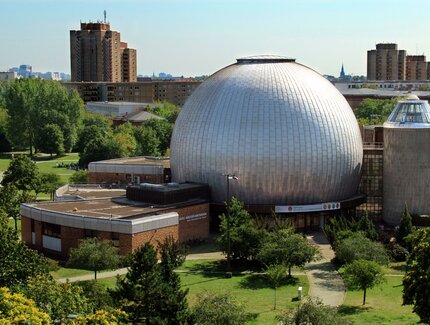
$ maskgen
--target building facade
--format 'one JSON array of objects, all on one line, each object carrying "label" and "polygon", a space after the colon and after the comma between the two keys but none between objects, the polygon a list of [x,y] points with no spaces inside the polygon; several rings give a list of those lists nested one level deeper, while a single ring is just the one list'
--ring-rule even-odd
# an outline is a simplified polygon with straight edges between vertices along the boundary
[{"label": "building facade", "polygon": [[137,76],[136,50],[127,48],[127,43],[121,42],[120,33],[110,29],[110,23],[81,23],[81,30],[70,30],[71,80],[76,82],[89,81],[119,82],[126,81],[137,81]]},{"label": "building facade", "polygon": [[183,106],[186,100],[201,83],[201,81],[186,79],[178,80],[152,80],[137,82],[73,82],[61,83],[69,90],[74,89],[79,93],[84,102],[133,102],[148,103],[161,102],[165,101],[178,106]]},{"label": "building facade", "polygon": [[427,71],[428,69],[428,62],[426,62],[426,56],[424,55],[407,55],[406,60],[406,80],[429,80]]},{"label": "building facade", "polygon": [[[21,205],[22,233],[22,239],[27,245],[44,253],[51,254],[56,256],[67,257],[71,248],[78,247],[80,239],[95,237],[99,239],[112,241],[113,245],[119,248],[120,254],[126,255],[145,243],[149,242],[155,246],[169,236],[183,243],[195,240],[203,240],[209,237],[209,214],[208,191],[207,186],[196,184],[174,184],[174,186],[164,185],[142,190],[140,186],[134,187],[134,194],[140,190],[145,191],[144,195],[132,196],[130,201],[129,194],[119,197],[69,201],[25,204]],[[163,204],[159,203],[160,197]]]},{"label": "building facade", "polygon": [[405,80],[406,72],[406,50],[398,50],[398,45],[393,43],[381,43],[376,45],[376,49],[367,51],[367,80]]}]

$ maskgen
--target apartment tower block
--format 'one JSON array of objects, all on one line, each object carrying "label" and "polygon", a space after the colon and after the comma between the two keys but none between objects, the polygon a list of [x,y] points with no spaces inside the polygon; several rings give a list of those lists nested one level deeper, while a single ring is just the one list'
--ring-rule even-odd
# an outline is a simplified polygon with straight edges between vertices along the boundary
[{"label": "apartment tower block", "polygon": [[367,80],[398,81],[406,80],[409,81],[413,81],[430,80],[430,68],[425,56],[426,55],[407,55],[406,50],[399,50],[397,44],[391,43],[381,43],[376,45],[376,49],[367,51]]},{"label": "apartment tower block", "polygon": [[109,23],[81,23],[81,30],[70,30],[71,69],[71,81],[80,82],[84,81],[105,82],[130,82],[137,81],[137,69],[136,50],[128,48],[127,43],[121,42],[119,32],[111,30]]}]

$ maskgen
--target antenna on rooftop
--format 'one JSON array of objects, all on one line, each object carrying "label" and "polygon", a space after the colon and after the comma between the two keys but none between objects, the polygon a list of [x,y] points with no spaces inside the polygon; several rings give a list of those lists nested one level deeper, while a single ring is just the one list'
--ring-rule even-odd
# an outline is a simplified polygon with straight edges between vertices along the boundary
[{"label": "antenna on rooftop", "polygon": [[106,10],[104,10],[104,22],[106,25]]}]

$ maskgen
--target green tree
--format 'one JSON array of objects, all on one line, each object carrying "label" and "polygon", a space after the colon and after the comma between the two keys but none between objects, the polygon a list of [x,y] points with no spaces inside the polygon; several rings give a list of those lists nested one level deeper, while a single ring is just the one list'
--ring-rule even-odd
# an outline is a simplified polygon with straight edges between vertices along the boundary
[{"label": "green tree", "polygon": [[160,147],[160,141],[157,137],[157,135],[153,129],[144,127],[145,126],[139,126],[134,129],[134,136],[136,140],[137,145],[136,150],[136,156],[160,156],[159,145]]},{"label": "green tree", "polygon": [[146,109],[150,112],[165,118],[169,123],[174,124],[178,115],[179,115],[180,109],[179,107],[167,102],[163,102],[155,107],[149,107]]},{"label": "green tree", "polygon": [[244,325],[249,318],[249,316],[245,311],[244,307],[235,301],[229,294],[223,293],[219,294],[208,292],[204,292],[197,295],[197,302],[194,306],[192,311],[195,324],[200,325]]},{"label": "green tree", "polygon": [[373,99],[367,98],[362,100],[358,106],[355,111],[356,116],[360,124],[365,125],[370,125],[383,124],[386,120],[393,110],[399,98],[389,99]]},{"label": "green tree", "polygon": [[70,256],[67,265],[71,267],[79,268],[93,271],[94,273],[95,279],[97,279],[97,272],[104,270],[114,269],[118,267],[120,263],[119,249],[113,246],[111,242],[104,240],[100,240],[96,238],[88,238],[81,241],[78,247],[70,249]]},{"label": "green tree", "polygon": [[23,295],[18,293],[12,293],[6,288],[0,287],[0,324],[35,324],[46,325],[50,324],[50,319],[48,314],[41,311],[35,307],[35,302],[27,298]]},{"label": "green tree", "polygon": [[78,286],[68,283],[61,283],[52,278],[50,275],[42,275],[30,279],[22,291],[27,297],[35,301],[37,307],[42,311],[48,314],[53,322],[58,323],[63,323],[67,320],[67,316],[71,314],[77,314],[90,312],[89,311],[87,298],[83,294],[82,289]]},{"label": "green tree", "polygon": [[378,233],[375,226],[373,222],[369,219],[367,210],[365,210],[363,216],[361,216],[361,217],[357,223],[357,230],[362,232],[364,233],[366,237],[373,241],[379,240],[378,239]]},{"label": "green tree", "polygon": [[144,127],[152,129],[155,133],[160,143],[159,147],[159,151],[164,155],[169,147],[170,145],[171,137],[173,130],[173,125],[167,121],[165,120],[154,119],[150,119],[144,123]]},{"label": "green tree", "polygon": [[107,136],[112,135],[112,128],[111,121],[104,116],[100,114],[94,114],[87,112],[78,130],[78,139],[74,149],[78,152],[82,152],[87,144],[93,139],[100,137],[103,138]]},{"label": "green tree", "polygon": [[37,165],[29,158],[26,156],[17,156],[10,162],[9,166],[5,172],[2,179],[1,183],[4,187],[9,184],[13,184],[17,189],[25,191],[35,190],[38,184],[39,180],[39,173]]},{"label": "green tree", "polygon": [[271,284],[273,285],[274,289],[274,308],[272,309],[276,310],[277,294],[277,289],[286,278],[287,273],[287,269],[284,265],[278,264],[280,265],[276,265],[272,264],[274,265],[270,265],[266,268],[266,272],[265,274]]},{"label": "green tree", "polygon": [[260,251],[257,256],[257,259],[264,264],[269,265],[276,265],[280,264],[286,266],[288,269],[288,274],[291,278],[291,266],[302,266],[318,257],[318,248],[308,242],[308,240],[299,234],[295,234],[292,228],[287,229],[283,229],[270,233],[263,244]]},{"label": "green tree", "polygon": [[187,302],[185,298],[187,291],[180,290],[180,283],[178,275],[173,271],[177,258],[169,254],[173,251],[171,248],[160,251],[161,261],[158,265],[157,258],[157,252],[150,243],[146,243],[133,253],[132,262],[128,272],[124,278],[119,278],[117,284],[117,288],[111,292],[114,299],[129,316],[130,321],[134,323],[145,324],[186,324],[190,322]]},{"label": "green tree", "polygon": [[344,271],[343,275],[346,283],[349,289],[354,290],[363,290],[363,305],[365,305],[366,299],[366,295],[367,289],[372,288],[377,285],[384,281],[382,270],[380,265],[374,261],[359,259],[354,261],[351,263],[346,265]]},{"label": "green tree", "polygon": [[409,236],[413,233],[414,229],[412,222],[412,218],[408,210],[408,208],[406,202],[405,203],[404,208],[400,222],[399,227],[397,231],[396,236],[397,241],[401,246],[405,247],[410,251],[412,247],[411,246],[407,238]]},{"label": "green tree", "polygon": [[284,312],[276,318],[280,324],[289,325],[336,325],[344,325],[351,323],[343,319],[339,314],[336,308],[323,304],[321,300],[317,298],[307,297],[299,306],[292,311],[288,311]]},{"label": "green tree", "polygon": [[30,147],[30,155],[33,155],[33,150],[34,142],[45,125],[50,124],[54,124],[60,127],[63,133],[65,150],[70,151],[76,140],[77,127],[79,123],[84,107],[83,103],[79,95],[76,91],[68,92],[63,86],[56,82],[37,79],[24,78],[5,83],[1,88],[0,96],[8,113],[8,122],[7,131],[9,140],[17,147],[26,148]]},{"label": "green tree", "polygon": [[86,170],[78,170],[80,171],[76,171],[69,179],[69,183],[72,184],[87,184],[88,182],[88,171]]},{"label": "green tree", "polygon": [[146,243],[134,251],[131,265],[128,272],[123,279],[118,277],[117,286],[112,292],[113,299],[129,316],[130,321],[134,323],[145,324],[165,324],[162,312],[162,307],[165,303],[160,294],[163,289],[163,285],[157,264],[157,252],[150,243]]},{"label": "green tree", "polygon": [[39,181],[36,187],[35,188],[36,195],[39,193],[45,193],[50,194],[50,197],[52,201],[54,198],[55,192],[62,184],[61,180],[59,175],[52,173],[48,173],[46,174],[40,174],[38,181]]},{"label": "green tree", "polygon": [[180,276],[173,270],[182,264],[185,259],[181,245],[170,236],[159,244],[161,261],[158,266],[163,284],[163,289],[160,295],[164,301],[164,305],[162,309],[162,313],[165,321],[169,324],[186,324],[191,322],[191,318],[186,297],[189,289],[183,290],[181,289]]},{"label": "green tree", "polygon": [[366,237],[360,232],[356,232],[349,237],[339,241],[335,245],[335,253],[337,261],[343,264],[351,263],[355,260],[361,259],[374,261],[378,263],[383,265],[387,265],[389,261],[389,256],[384,246],[380,243],[372,241]]},{"label": "green tree", "polygon": [[17,225],[17,221],[20,216],[20,206],[23,202],[23,196],[19,192],[16,187],[12,184],[8,184],[0,188],[0,207],[6,214],[10,218],[11,216],[14,220],[15,226],[15,231],[18,232]]},{"label": "green tree", "polygon": [[8,220],[4,212],[0,211],[0,287],[6,287],[21,286],[26,284],[29,278],[39,275],[48,274],[48,264],[46,259],[35,251],[27,247],[23,242],[19,241],[16,232],[8,226]]},{"label": "green tree", "polygon": [[136,140],[134,136],[133,127],[129,122],[127,122],[115,128],[114,132],[114,136],[117,142],[120,144],[122,152],[123,152],[122,155],[127,157],[134,156],[135,154],[137,145]]},{"label": "green tree", "polygon": [[74,282],[74,285],[79,286],[82,290],[82,295],[87,298],[88,305],[91,310],[107,310],[113,308],[114,306],[112,298],[105,285],[97,281],[94,280],[90,281],[84,281]]},{"label": "green tree", "polygon": [[430,323],[430,305],[429,301],[430,283],[430,228],[417,229],[411,237],[411,244],[412,250],[407,262],[408,269],[403,279],[403,304],[410,305],[414,305],[413,310],[420,318],[420,322],[428,324]]},{"label": "green tree", "polygon": [[42,127],[36,135],[35,140],[35,147],[42,152],[49,153],[51,156],[51,160],[53,153],[59,155],[63,154],[65,150],[64,147],[64,138],[63,133],[60,127],[56,124],[47,124]]},{"label": "green tree", "polygon": [[228,255],[228,237],[229,221],[230,223],[230,242],[231,260],[246,260],[255,258],[259,250],[264,239],[264,231],[258,229],[252,220],[250,215],[244,208],[243,204],[233,196],[227,208],[227,213],[220,216],[220,234],[217,240],[218,244],[224,255]]},{"label": "green tree", "polygon": [[80,157],[79,164],[82,166],[87,166],[90,162],[103,160],[124,157],[125,153],[121,145],[114,137],[109,135],[105,137],[97,137],[89,141],[82,152],[80,152]]}]

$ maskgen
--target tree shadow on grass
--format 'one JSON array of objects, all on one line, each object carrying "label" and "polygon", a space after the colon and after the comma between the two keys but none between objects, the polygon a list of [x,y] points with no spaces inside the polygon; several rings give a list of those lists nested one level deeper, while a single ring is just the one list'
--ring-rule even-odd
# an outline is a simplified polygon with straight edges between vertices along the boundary
[{"label": "tree shadow on grass", "polygon": [[[245,277],[239,282],[239,286],[244,289],[248,289],[255,290],[267,288],[273,288],[273,285],[268,280],[264,274],[252,274]],[[284,280],[281,285],[296,285],[299,283],[299,279],[294,277],[289,277]]]},{"label": "tree shadow on grass", "polygon": [[[207,261],[199,263],[194,264],[181,269],[177,272],[182,272],[199,273],[206,277],[220,277],[220,275],[228,276],[228,270],[226,261],[222,260],[216,260],[214,261]],[[252,264],[246,263],[238,264],[240,263],[233,263],[231,269],[231,273],[234,275],[239,274],[242,272],[251,272],[255,270],[255,268]]]},{"label": "tree shadow on grass", "polygon": [[402,272],[406,272],[407,267],[406,264],[402,264],[398,265],[391,265],[390,268],[397,271]]},{"label": "tree shadow on grass", "polygon": [[371,309],[372,309],[372,307],[364,306],[355,306],[347,305],[343,305],[338,308],[338,310],[339,314],[343,316],[354,315],[362,313]]}]

